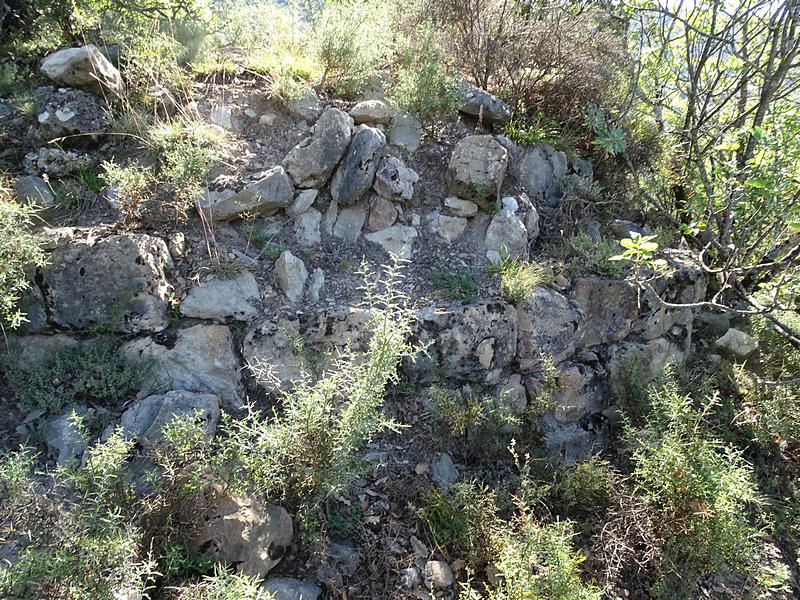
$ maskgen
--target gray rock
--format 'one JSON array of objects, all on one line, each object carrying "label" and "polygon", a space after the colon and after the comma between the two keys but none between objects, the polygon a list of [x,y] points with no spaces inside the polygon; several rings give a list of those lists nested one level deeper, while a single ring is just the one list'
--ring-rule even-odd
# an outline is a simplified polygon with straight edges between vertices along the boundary
[{"label": "gray rock", "polygon": [[381,100],[367,100],[357,103],[349,113],[356,124],[381,124],[386,125],[390,124],[395,113],[394,109],[387,103]]},{"label": "gray rock", "polygon": [[41,65],[41,71],[52,81],[61,86],[82,88],[97,94],[109,91],[120,95],[125,88],[122,78],[119,72],[107,58],[93,45],[90,44],[79,48],[67,48],[59,50],[45,58]]},{"label": "gray rock", "polygon": [[[116,331],[126,333],[145,331],[161,331],[168,326],[167,312],[170,289],[165,274],[173,265],[166,243],[160,239],[141,234],[113,235],[101,240],[77,240],[53,251],[47,265],[41,269],[40,289],[46,290],[47,311],[53,324],[64,328],[83,329],[91,325],[108,324]],[[114,315],[116,322],[109,323],[110,315]]]},{"label": "gray rock", "polygon": [[318,571],[317,579],[320,581],[333,581],[342,586],[344,577],[349,577],[354,575],[358,569],[360,562],[360,554],[358,550],[350,540],[340,543],[333,542],[328,545],[325,552],[325,561]]},{"label": "gray rock", "polygon": [[107,131],[110,125],[110,109],[104,100],[80,90],[72,89],[60,89],[54,93],[38,112],[36,119],[37,123],[35,132],[40,141],[47,142],[55,138],[67,138],[60,141],[60,145],[85,145],[89,142],[97,141],[99,137]]},{"label": "gray rock", "polygon": [[430,468],[430,472],[433,479],[442,489],[448,489],[459,479],[459,473],[454,464],[451,457],[446,453],[440,453],[436,460],[431,463]]},{"label": "gray rock", "polygon": [[325,280],[324,271],[320,268],[316,268],[312,273],[306,295],[309,302],[316,303],[324,296],[325,290]]},{"label": "gray rock", "polygon": [[422,126],[419,120],[414,116],[407,114],[403,114],[395,117],[392,121],[389,131],[389,140],[390,144],[402,148],[411,153],[415,152],[420,146],[422,134]]},{"label": "gray rock", "polygon": [[583,328],[582,345],[589,346],[618,342],[627,337],[638,314],[638,296],[636,288],[626,281],[622,280],[591,277],[576,278],[571,296],[577,301],[585,317]]},{"label": "gray rock", "polygon": [[593,181],[593,166],[591,162],[579,157],[572,158],[571,172],[576,175],[589,182]]},{"label": "gray rock", "polygon": [[230,496],[198,514],[199,526],[187,545],[191,550],[200,551],[217,563],[233,565],[239,573],[253,577],[263,577],[279,563],[293,539],[293,526],[291,517],[283,507],[272,505],[263,505],[255,496],[239,497]]},{"label": "gray rock", "polygon": [[515,358],[517,346],[518,321],[517,312],[513,306],[500,302],[484,302],[464,306],[456,304],[446,307],[426,307],[419,311],[419,337],[422,342],[429,342],[428,358],[417,356],[417,364],[410,368],[417,369],[419,378],[427,377],[426,369],[438,364],[450,378],[491,384],[499,382],[501,373]]},{"label": "gray rock", "polygon": [[290,100],[287,105],[288,111],[296,117],[307,121],[312,122],[318,119],[322,113],[322,105],[317,94],[312,88],[308,87],[299,98]]},{"label": "gray rock", "polygon": [[525,261],[528,257],[528,233],[521,219],[515,214],[506,210],[502,210],[493,217],[487,229],[484,244],[485,250],[497,252],[503,258],[508,257]]},{"label": "gray rock", "polygon": [[257,181],[248,185],[240,192],[228,197],[222,197],[212,198],[207,196],[199,201],[199,205],[213,221],[226,221],[236,218],[244,213],[268,216],[274,214],[279,210],[288,206],[294,197],[294,189],[291,181],[282,167],[276,166],[265,172],[263,177]]},{"label": "gray rock", "polygon": [[62,334],[56,334],[54,335],[27,335],[18,337],[10,338],[19,348],[21,360],[30,363],[39,363],[52,353],[65,348],[76,348],[80,343],[78,339]]},{"label": "gray rock", "polygon": [[240,408],[243,388],[241,378],[239,361],[233,349],[231,333],[227,326],[200,324],[180,330],[175,335],[159,341],[149,338],[136,339],[123,345],[121,352],[129,364],[150,366],[146,376],[140,387],[145,394],[161,393],[165,390],[183,390],[193,392],[215,394],[227,410]]},{"label": "gray rock", "polygon": [[291,218],[295,218],[307,211],[312,206],[318,195],[318,190],[314,189],[307,189],[299,191],[293,200],[286,210],[286,214]]},{"label": "gray rock", "polygon": [[715,343],[717,347],[724,349],[732,353],[741,358],[745,358],[757,349],[758,345],[755,339],[747,333],[735,328],[730,328],[724,335],[717,339]]},{"label": "gray rock", "polygon": [[381,161],[376,173],[373,188],[377,194],[389,200],[410,202],[413,197],[415,183],[419,182],[419,175],[413,170],[409,168],[400,160],[391,156],[386,156]]},{"label": "gray rock", "polygon": [[567,364],[561,368],[561,372],[558,377],[559,390],[554,394],[552,401],[554,406],[553,413],[555,420],[561,423],[577,422],[592,408],[599,410],[600,406],[596,401],[596,390],[592,383],[593,371],[585,365]]},{"label": "gray rock", "polygon": [[475,202],[483,209],[490,212],[497,206],[497,202],[508,164],[508,151],[491,135],[473,135],[465,138],[458,142],[450,157],[446,176],[449,192],[457,197]]},{"label": "gray rock", "polygon": [[53,177],[62,177],[71,175],[82,169],[92,168],[97,162],[89,155],[73,150],[66,150],[62,148],[42,147],[36,152],[31,152],[25,155],[23,162],[26,172],[31,173],[45,173]]},{"label": "gray rock", "polygon": [[302,300],[304,291],[305,284],[308,278],[308,273],[302,260],[296,257],[289,251],[284,250],[276,262],[275,267],[276,278],[280,287],[284,292],[290,302],[298,302]]},{"label": "gray rock", "polygon": [[333,235],[338,238],[351,242],[355,242],[359,237],[363,228],[367,215],[368,209],[365,203],[359,202],[357,204],[343,208],[339,213],[335,224],[333,228]]},{"label": "gray rock", "polygon": [[379,231],[391,226],[396,222],[398,215],[398,210],[391,201],[376,195],[370,201],[367,225],[367,229],[371,232]]},{"label": "gray rock", "polygon": [[535,207],[530,205],[525,215],[524,222],[528,235],[529,242],[532,242],[538,238],[540,232],[539,225],[539,214]]},{"label": "gray rock", "polygon": [[83,405],[79,405],[48,420],[43,430],[43,437],[48,448],[60,466],[66,466],[78,462],[86,449],[86,443],[75,423],[73,414],[79,417],[86,414],[87,408]]},{"label": "gray rock", "polygon": [[447,562],[443,561],[427,561],[423,569],[423,575],[426,583],[432,586],[436,589],[442,589],[450,587],[455,581],[452,571]]},{"label": "gray rock", "polygon": [[383,133],[375,128],[363,127],[353,137],[349,148],[344,158],[338,167],[331,181],[331,197],[341,206],[346,206],[356,203],[372,185],[377,170],[386,145],[386,139]]},{"label": "gray rock", "polygon": [[23,203],[29,203],[41,208],[47,209],[53,207],[55,203],[55,199],[50,187],[41,177],[31,176],[25,176],[18,179],[15,183],[14,187],[16,195],[19,201]]},{"label": "gray rock", "polygon": [[567,171],[567,163],[566,156],[563,152],[557,151],[547,144],[539,144],[524,149],[515,164],[516,178],[536,205],[557,206],[563,194],[561,182]]},{"label": "gray rock", "polygon": [[417,588],[421,585],[422,581],[420,570],[416,567],[410,567],[401,570],[399,573],[399,582],[402,587],[407,590],[413,590]]},{"label": "gray rock", "polygon": [[477,118],[487,125],[494,125],[492,124],[504,125],[510,119],[511,111],[507,104],[495,96],[484,90],[474,86],[466,82],[461,82],[460,86],[465,95],[464,100],[459,107],[459,112]]},{"label": "gray rock", "polygon": [[616,219],[611,223],[609,228],[612,235],[617,239],[622,239],[630,237],[631,232],[633,232],[645,235],[650,233],[649,227],[628,220]]},{"label": "gray rock", "polygon": [[439,215],[436,221],[436,228],[438,235],[444,239],[447,243],[451,243],[460,237],[463,233],[467,224],[467,219],[462,217],[456,217],[444,215]]},{"label": "gray rock", "polygon": [[719,335],[725,334],[730,328],[730,319],[726,314],[707,311],[700,311],[695,318],[696,322],[705,326]]},{"label": "gray rock", "polygon": [[193,318],[208,319],[222,322],[229,320],[249,321],[258,316],[258,311],[252,304],[260,298],[260,292],[259,287],[252,273],[245,271],[233,279],[220,279],[216,278],[209,281],[202,281],[193,286],[186,297],[181,301],[180,312],[185,316]]},{"label": "gray rock", "polygon": [[281,577],[277,578],[270,578],[263,584],[263,588],[272,600],[316,600],[321,596],[322,592],[321,588],[311,581],[302,581],[286,577]]},{"label": "gray rock", "polygon": [[163,428],[176,419],[190,419],[202,428],[205,440],[209,442],[213,439],[220,416],[220,399],[212,394],[205,394],[182,391],[171,391],[165,394],[149,396],[136,402],[121,415],[120,424],[126,436],[134,438],[145,448],[150,449],[158,447],[163,441]]},{"label": "gray rock", "polygon": [[478,205],[468,200],[465,200],[453,196],[445,198],[444,203],[445,207],[449,209],[456,217],[472,217],[476,215],[478,211]]},{"label": "gray rock", "polygon": [[317,210],[312,208],[300,215],[295,221],[295,235],[298,242],[304,246],[313,246],[321,242],[321,237],[320,226],[322,219],[322,214]]},{"label": "gray rock", "polygon": [[519,205],[516,199],[512,196],[506,196],[501,199],[502,210],[512,213],[516,213],[519,209]]},{"label": "gray rock", "polygon": [[408,259],[412,258],[413,254],[413,242],[418,236],[416,228],[400,225],[395,225],[376,232],[365,234],[364,238],[368,241],[379,245],[388,253],[400,256],[401,258]]},{"label": "gray rock", "polygon": [[234,122],[233,112],[231,107],[225,104],[219,104],[213,106],[208,119],[214,124],[219,126],[228,131],[235,131],[236,129]]},{"label": "gray rock", "polygon": [[522,382],[522,377],[518,374],[511,374],[508,378],[501,386],[499,392],[499,396],[502,401],[501,407],[506,408],[511,415],[518,416],[524,415],[527,407],[527,392],[525,387]]},{"label": "gray rock", "polygon": [[582,339],[583,315],[561,294],[548,288],[537,286],[526,300],[517,307],[519,319],[519,333],[517,356],[522,373],[540,369],[543,357],[549,357],[558,365],[574,353]]},{"label": "gray rock", "polygon": [[328,108],[322,115],[316,124],[310,137],[305,139],[298,144],[287,154],[282,163],[296,186],[302,188],[320,188],[327,182],[346,150],[351,139],[352,119],[340,109]]}]

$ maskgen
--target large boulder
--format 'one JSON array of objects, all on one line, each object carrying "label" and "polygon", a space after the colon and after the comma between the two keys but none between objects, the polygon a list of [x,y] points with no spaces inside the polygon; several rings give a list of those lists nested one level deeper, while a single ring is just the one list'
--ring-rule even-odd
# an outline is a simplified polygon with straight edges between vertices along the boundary
[{"label": "large boulder", "polygon": [[502,125],[506,124],[510,118],[511,112],[509,106],[497,97],[482,89],[474,86],[466,82],[462,82],[460,87],[464,93],[464,99],[458,110],[462,113],[480,119],[484,124],[489,125],[497,124]]},{"label": "large boulder", "polygon": [[473,201],[486,211],[491,212],[496,206],[508,164],[508,150],[491,135],[473,135],[460,140],[451,155],[446,174],[447,182],[450,193],[460,198]]},{"label": "large boulder", "polygon": [[105,100],[77,89],[60,89],[55,92],[41,108],[37,114],[35,134],[39,141],[48,142],[55,138],[67,138],[59,144],[84,145],[95,141],[108,130],[110,123],[110,110]]},{"label": "large boulder", "polygon": [[59,50],[45,58],[41,65],[41,70],[47,77],[60,86],[81,88],[96,94],[110,91],[115,94],[121,94],[125,87],[120,73],[106,57],[94,45],[90,44],[79,48],[67,48]]},{"label": "large boulder", "polygon": [[293,525],[291,517],[284,508],[276,505],[264,505],[255,496],[241,497],[231,496],[220,501],[201,513],[198,526],[188,544],[189,548],[207,555],[216,562],[234,566],[239,573],[253,577],[263,577],[279,563],[293,539]]},{"label": "large boulder", "polygon": [[517,308],[519,319],[519,332],[517,352],[520,368],[524,373],[540,370],[543,365],[543,360],[549,358],[556,364],[563,362],[574,353],[581,341],[584,317],[561,293],[538,285],[531,293]]},{"label": "large boulder", "polygon": [[155,394],[167,389],[213,394],[218,396],[226,409],[240,408],[243,389],[239,361],[233,349],[231,332],[226,326],[199,324],[179,331],[171,335],[138,339],[127,343],[120,349],[127,362],[136,365],[149,365],[147,375],[141,385],[143,393]]},{"label": "large boulder", "polygon": [[389,200],[410,202],[414,192],[414,184],[419,181],[419,175],[413,170],[409,168],[400,160],[390,155],[382,159],[376,173],[373,188],[378,195]]},{"label": "large boulder", "polygon": [[220,416],[220,399],[212,394],[203,394],[184,391],[171,391],[165,394],[151,395],[136,402],[121,415],[120,424],[125,436],[133,437],[146,449],[156,448],[164,441],[163,428],[178,419],[188,419],[198,424],[202,429],[206,441],[213,439]]},{"label": "large boulder", "polygon": [[622,341],[630,333],[638,312],[638,294],[636,288],[628,282],[623,280],[589,277],[579,277],[575,281],[571,296],[579,305],[585,317],[582,342],[585,347]]},{"label": "large boulder", "polygon": [[104,325],[124,334],[145,331],[161,331],[168,326],[167,312],[171,290],[164,273],[172,268],[172,260],[166,244],[163,240],[145,234],[125,234],[98,240],[78,240],[53,250],[47,265],[41,269],[37,277],[50,324],[63,328],[82,329],[94,325]]},{"label": "large boulder", "polygon": [[182,315],[192,318],[208,319],[223,322],[229,320],[250,321],[258,315],[258,311],[253,305],[260,297],[260,290],[255,278],[249,271],[245,271],[233,279],[222,279],[213,277],[209,280],[202,281],[193,286],[186,297],[181,301],[180,310]]},{"label": "large boulder", "polygon": [[343,111],[333,108],[328,108],[322,115],[314,127],[312,135],[299,143],[287,154],[283,161],[283,165],[295,185],[300,188],[319,188],[325,184],[346,150],[351,139],[352,119]]},{"label": "large boulder", "polygon": [[377,129],[363,126],[353,137],[349,148],[344,158],[338,167],[331,182],[331,197],[341,206],[346,206],[356,203],[372,185],[380,160],[383,155],[386,144],[385,135]]},{"label": "large boulder", "polygon": [[[368,327],[372,318],[366,310],[355,308],[338,308],[332,310],[300,315],[296,318],[264,322],[249,332],[244,341],[242,354],[246,362],[260,384],[269,392],[286,391],[291,387],[291,382],[301,380],[304,373],[310,373],[324,365],[311,362],[311,357],[322,359],[325,351],[331,351],[330,358],[335,358],[338,353],[348,348],[356,352],[366,351],[369,338]],[[303,348],[298,347],[297,340],[302,340]]]},{"label": "large boulder", "polygon": [[420,378],[428,377],[424,369],[442,368],[448,377],[484,383],[498,383],[502,371],[513,361],[517,347],[517,313],[513,306],[500,302],[486,302],[468,305],[453,305],[446,307],[426,307],[419,311],[419,339],[430,344],[427,358],[419,357],[414,368]]},{"label": "large boulder", "polygon": [[559,203],[563,195],[562,180],[567,173],[567,159],[564,153],[556,150],[547,144],[538,144],[522,149],[515,163],[515,173],[518,181],[535,205],[541,205],[553,207]]},{"label": "large boulder", "polygon": [[199,206],[213,221],[227,221],[238,217],[244,213],[268,216],[273,215],[279,210],[288,206],[294,200],[294,188],[290,179],[282,166],[276,166],[266,171],[259,180],[248,185],[241,192],[228,196],[207,196],[200,200]]},{"label": "large boulder", "polygon": [[358,103],[351,109],[350,114],[356,124],[381,124],[386,125],[390,124],[395,113],[394,109],[387,103],[381,100],[365,100]]}]

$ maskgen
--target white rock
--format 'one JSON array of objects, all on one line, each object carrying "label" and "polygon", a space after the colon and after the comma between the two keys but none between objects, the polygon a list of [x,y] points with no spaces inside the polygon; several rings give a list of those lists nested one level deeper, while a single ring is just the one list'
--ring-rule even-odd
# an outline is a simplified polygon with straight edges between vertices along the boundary
[{"label": "white rock", "polygon": [[211,122],[229,131],[233,131],[234,129],[232,110],[229,106],[222,104],[224,105],[218,105],[213,107],[210,114],[210,118]]},{"label": "white rock", "polygon": [[515,198],[511,196],[507,196],[502,198],[501,202],[503,210],[507,210],[511,213],[516,213],[519,208],[518,202]]},{"label": "white rock", "polygon": [[485,240],[485,249],[497,251],[501,256],[528,260],[528,233],[520,218],[509,211],[504,210],[494,216],[487,230]]},{"label": "white rock", "polygon": [[83,88],[98,94],[102,93],[104,89],[120,95],[125,87],[120,73],[102,53],[94,45],[90,44],[79,48],[68,48],[62,49],[50,55],[42,62],[41,69],[44,74],[58,85]]},{"label": "white rock", "polygon": [[723,336],[716,340],[716,345],[729,351],[740,357],[744,358],[756,350],[758,345],[755,339],[745,332],[731,327]]},{"label": "white rock", "polygon": [[193,318],[208,319],[218,321],[232,320],[247,321],[254,319],[258,315],[258,311],[252,304],[260,298],[260,290],[255,278],[249,271],[245,271],[232,280],[216,279],[201,282],[191,288],[187,296],[181,303],[180,310],[183,315]]},{"label": "white rock", "polygon": [[444,203],[445,207],[449,209],[456,217],[472,217],[476,215],[478,211],[478,205],[471,201],[458,198],[454,196],[445,198]]},{"label": "white rock", "polygon": [[462,235],[467,225],[467,219],[462,217],[456,217],[444,215],[439,215],[437,233],[449,243],[450,243]]},{"label": "white rock", "polygon": [[349,113],[356,124],[363,124],[363,123],[388,125],[392,120],[395,111],[389,104],[380,100],[368,100],[357,103]]},{"label": "white rock", "polygon": [[443,561],[429,561],[424,565],[423,573],[426,583],[430,584],[436,589],[442,589],[452,586],[455,580],[451,569],[447,562]]},{"label": "white rock", "polygon": [[294,256],[290,251],[286,250],[281,255],[276,262],[275,266],[276,276],[278,283],[285,294],[290,301],[295,303],[302,300],[305,284],[308,278],[308,273],[302,260]]},{"label": "white rock", "polygon": [[294,218],[307,211],[312,206],[318,195],[318,189],[305,189],[296,194],[294,199],[286,209],[286,213],[290,218]]},{"label": "white rock", "polygon": [[383,247],[386,252],[397,255],[405,259],[410,259],[413,255],[413,250],[412,245],[418,234],[415,228],[401,225],[395,225],[377,232],[367,234],[364,236],[367,241],[378,244]]},{"label": "white rock", "polygon": [[322,213],[315,209],[311,208],[299,216],[295,221],[295,235],[299,244],[306,246],[311,246],[321,243],[321,237],[320,226],[322,219]]}]

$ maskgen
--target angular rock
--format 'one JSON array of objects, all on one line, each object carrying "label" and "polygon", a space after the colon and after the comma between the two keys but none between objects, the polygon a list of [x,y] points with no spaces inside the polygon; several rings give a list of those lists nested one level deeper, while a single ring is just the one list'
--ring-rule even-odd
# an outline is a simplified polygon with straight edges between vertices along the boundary
[{"label": "angular rock", "polygon": [[162,429],[176,419],[189,419],[200,426],[207,442],[213,439],[220,416],[220,399],[212,394],[205,394],[182,391],[171,391],[161,395],[152,395],[136,402],[121,415],[120,424],[126,436],[134,438],[146,449],[156,448],[164,441]]},{"label": "angular rock", "polygon": [[248,185],[241,191],[231,196],[211,198],[207,197],[201,200],[199,205],[213,221],[228,221],[236,218],[244,213],[270,216],[282,208],[287,207],[294,197],[294,188],[287,174],[282,167],[277,166],[266,171],[261,179]]},{"label": "angular rock", "polygon": [[233,279],[221,279],[215,278],[208,281],[202,281],[193,286],[186,297],[182,301],[180,307],[181,314],[190,318],[208,319],[223,322],[227,320],[250,321],[258,315],[258,311],[253,305],[260,297],[259,287],[252,273],[245,271]]},{"label": "angular rock", "polygon": [[344,112],[334,108],[328,108],[322,115],[314,127],[312,135],[299,143],[287,154],[282,163],[295,185],[300,188],[320,188],[327,182],[346,150],[351,139],[352,119]]},{"label": "angular rock", "polygon": [[528,259],[528,233],[521,219],[515,214],[506,210],[502,210],[493,217],[487,229],[484,244],[485,250],[497,252],[502,259],[507,257],[524,261]]},{"label": "angular rock", "polygon": [[466,82],[461,82],[461,87],[465,95],[464,101],[460,105],[458,110],[462,113],[477,118],[484,124],[491,125],[495,124],[502,125],[507,123],[511,115],[511,111],[508,105],[495,96],[484,90],[474,86]]},{"label": "angular rock", "polygon": [[275,271],[277,280],[280,287],[291,302],[297,302],[302,301],[305,284],[308,278],[308,273],[302,260],[296,257],[289,251],[285,249],[275,263]]},{"label": "angular rock", "polygon": [[189,548],[207,555],[215,562],[234,566],[239,573],[253,577],[263,577],[279,563],[293,539],[293,525],[291,517],[284,508],[276,505],[263,505],[255,496],[241,497],[230,496],[199,514],[199,526],[188,544]]},{"label": "angular rock", "polygon": [[214,105],[209,116],[209,120],[214,124],[219,126],[228,131],[235,131],[236,127],[235,127],[232,108],[225,104],[221,104],[217,105]]},{"label": "angular rock", "polygon": [[367,229],[371,232],[379,231],[393,225],[397,219],[398,215],[397,209],[392,202],[379,196],[374,196],[370,202]]},{"label": "angular rock", "polygon": [[634,286],[623,280],[588,277],[576,278],[571,296],[579,305],[585,317],[583,328],[582,345],[587,346],[617,342],[627,337],[638,314],[638,294]]},{"label": "angular rock", "polygon": [[376,173],[373,188],[377,194],[389,200],[410,202],[413,196],[415,183],[419,181],[419,175],[413,170],[405,166],[403,162],[395,157],[387,156],[382,159]]},{"label": "angular rock", "polygon": [[382,124],[386,125],[390,124],[395,112],[393,108],[387,103],[381,100],[366,100],[358,103],[351,109],[350,114],[356,124]]},{"label": "angular rock", "polygon": [[183,329],[164,339],[141,338],[127,343],[120,350],[128,363],[136,365],[149,365],[149,370],[141,386],[143,393],[161,393],[164,389],[213,394],[220,398],[225,409],[238,409],[241,405],[242,386],[239,361],[233,349],[231,332],[226,326],[201,324]]},{"label": "angular rock", "polygon": [[92,168],[96,163],[95,159],[88,155],[74,150],[65,150],[61,148],[52,148],[42,147],[37,151],[26,154],[23,161],[27,173],[45,173],[52,177],[62,177],[71,175],[82,169]]},{"label": "angular rock", "polygon": [[515,164],[515,170],[518,181],[535,204],[553,207],[558,205],[563,194],[561,187],[561,181],[567,172],[567,162],[566,155],[546,144],[539,144],[524,149]]},{"label": "angular rock", "polygon": [[745,358],[757,349],[758,345],[755,339],[747,333],[735,328],[730,328],[724,335],[717,339],[715,343],[717,347],[723,348],[741,358]]},{"label": "angular rock", "polygon": [[555,364],[561,363],[574,353],[582,339],[583,316],[564,296],[548,288],[537,286],[525,301],[517,307],[519,318],[519,334],[517,352],[520,368],[524,373],[540,369],[544,358],[551,358]]},{"label": "angular rock", "polygon": [[495,208],[508,164],[508,151],[491,135],[473,135],[465,138],[458,142],[450,157],[446,176],[449,192],[457,197],[473,201],[489,213]]},{"label": "angular rock", "polygon": [[579,157],[572,158],[571,171],[572,173],[585,180],[591,182],[593,179],[593,166],[591,162]]},{"label": "angular rock", "polygon": [[422,126],[419,120],[414,116],[407,114],[403,114],[395,117],[392,121],[389,131],[389,143],[395,146],[402,148],[411,153],[415,152],[420,146],[422,134]]},{"label": "angular rock", "polygon": [[319,301],[325,292],[325,280],[324,271],[320,268],[316,268],[312,274],[310,280],[306,295],[308,300],[313,303],[319,302]]},{"label": "angular rock", "polygon": [[452,571],[447,562],[443,561],[427,561],[423,569],[423,576],[426,583],[437,589],[443,589],[451,586],[455,581]]},{"label": "angular rock", "polygon": [[509,408],[512,415],[521,416],[525,413],[527,406],[527,392],[525,387],[522,383],[522,377],[518,374],[512,374],[501,387],[499,393],[500,398],[504,400],[502,405]]},{"label": "angular rock", "polygon": [[331,196],[341,207],[355,204],[372,185],[378,166],[386,145],[386,139],[383,133],[376,129],[368,127],[363,127],[353,137],[349,148],[344,158],[338,167],[331,181]]},{"label": "angular rock", "polygon": [[36,135],[40,140],[47,142],[55,138],[67,138],[60,141],[60,145],[85,145],[90,142],[95,141],[108,130],[110,123],[110,114],[109,107],[103,99],[76,89],[60,89],[55,92],[39,111],[37,115]]},{"label": "angular rock", "polygon": [[333,228],[333,235],[338,238],[351,242],[355,242],[361,234],[367,215],[368,210],[366,204],[361,203],[343,208],[339,213],[335,224]]},{"label": "angular rock", "polygon": [[449,378],[485,383],[497,383],[503,369],[513,361],[517,350],[517,312],[513,306],[500,302],[486,302],[467,305],[452,305],[446,308],[426,307],[419,311],[419,337],[421,341],[431,343],[428,349],[429,359],[418,358],[418,364],[414,366],[425,377],[424,368],[439,364]]},{"label": "angular rock", "polygon": [[54,325],[65,328],[82,329],[92,325],[108,324],[114,331],[128,333],[144,331],[161,331],[168,326],[167,312],[170,289],[165,277],[165,271],[172,268],[172,261],[166,244],[163,240],[142,234],[113,235],[102,240],[79,240],[54,250],[47,265],[40,270],[40,289],[45,291],[46,312]]},{"label": "angular rock", "polygon": [[569,364],[561,368],[561,372],[558,378],[559,389],[554,395],[552,401],[554,405],[553,414],[554,419],[561,423],[577,422],[585,415],[590,408],[600,408],[594,405],[596,389],[590,384],[593,376],[592,370],[584,365]]},{"label": "angular rock", "polygon": [[430,464],[429,470],[434,481],[443,489],[448,489],[459,479],[459,473],[453,462],[449,454],[440,452],[438,458]]},{"label": "angular rock", "polygon": [[73,414],[81,416],[86,414],[87,408],[83,405],[78,405],[53,418],[49,419],[43,429],[43,437],[48,448],[60,466],[66,466],[78,463],[86,448],[86,443],[73,419]]},{"label": "angular rock", "polygon": [[125,88],[120,72],[113,65],[94,45],[90,44],[79,48],[67,48],[59,50],[45,58],[41,65],[42,72],[55,83],[62,86],[81,88],[97,94],[109,91],[115,94],[121,94]]},{"label": "angular rock", "polygon": [[416,567],[411,567],[400,570],[399,575],[399,580],[400,584],[404,589],[409,590],[415,589],[421,585],[422,581],[420,570]]},{"label": "angular rock", "polygon": [[304,580],[304,581],[286,577],[269,578],[263,585],[263,589],[272,600],[318,600],[322,593],[321,588],[313,582]]},{"label": "angular rock", "polygon": [[307,87],[300,97],[289,101],[287,107],[290,113],[299,118],[311,122],[317,120],[322,112],[322,105],[316,92],[311,87]]},{"label": "angular rock", "polygon": [[312,206],[318,195],[318,190],[314,189],[308,189],[298,192],[289,206],[287,207],[286,212],[287,216],[291,218],[295,218],[304,213]]},{"label": "angular rock", "polygon": [[467,219],[462,217],[456,217],[444,215],[439,215],[437,221],[437,234],[444,239],[447,243],[451,243],[462,235],[467,225]]},{"label": "angular rock", "polygon": [[320,226],[322,219],[322,214],[317,210],[312,208],[300,215],[295,221],[295,235],[299,244],[306,246],[311,246],[321,243],[321,237]]},{"label": "angular rock", "polygon": [[401,225],[395,225],[376,232],[365,234],[364,238],[370,242],[378,244],[388,253],[393,254],[405,259],[410,259],[413,255],[413,242],[417,238],[418,234],[415,228]]},{"label": "angular rock", "polygon": [[445,198],[444,203],[445,207],[451,211],[455,216],[468,218],[476,215],[478,211],[478,205],[471,201],[458,198],[454,196]]},{"label": "angular rock", "polygon": [[77,348],[80,342],[77,338],[62,334],[56,334],[54,335],[27,335],[18,337],[10,338],[19,349],[20,353],[19,357],[22,361],[30,363],[39,363],[52,353],[65,348]]},{"label": "angular rock", "polygon": [[49,186],[41,177],[31,176],[23,176],[15,182],[14,189],[17,197],[20,202],[33,204],[34,206],[45,209],[53,207],[55,203],[55,198]]}]

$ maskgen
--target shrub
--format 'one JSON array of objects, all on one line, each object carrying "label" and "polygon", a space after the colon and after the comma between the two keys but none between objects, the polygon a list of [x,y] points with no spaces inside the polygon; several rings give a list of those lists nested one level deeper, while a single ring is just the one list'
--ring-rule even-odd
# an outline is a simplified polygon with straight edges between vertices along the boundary
[{"label": "shrub", "polygon": [[445,70],[441,54],[435,44],[433,31],[429,28],[424,28],[419,33],[418,47],[412,46],[407,49],[397,73],[397,83],[389,93],[392,101],[412,114],[417,116],[424,125],[429,125],[441,117],[454,112],[457,107],[461,95],[456,79]]},{"label": "shrub", "polygon": [[[398,381],[397,366],[403,357],[413,358],[420,349],[407,342],[414,312],[406,306],[406,299],[397,289],[399,264],[384,267],[384,275],[377,284],[364,265],[365,289],[365,308],[374,316],[367,330],[370,337],[368,349],[363,358],[344,351],[333,367],[314,379],[309,375],[293,383],[294,387],[283,394],[280,410],[270,419],[251,407],[241,420],[223,419],[223,429],[228,435],[221,452],[232,473],[229,481],[234,487],[261,490],[271,498],[305,502],[312,505],[344,485],[360,470],[355,452],[375,434],[393,423],[381,412],[386,383]],[[257,377],[269,376],[250,365]]]},{"label": "shrub", "polygon": [[593,272],[599,275],[614,277],[622,277],[627,271],[630,264],[628,260],[616,261],[609,260],[619,253],[619,242],[602,237],[594,239],[584,232],[580,232],[565,239],[555,250],[556,257],[563,261],[568,272],[575,274],[586,272]]},{"label": "shrub", "polygon": [[45,256],[36,237],[30,231],[31,221],[34,214],[33,208],[19,204],[11,199],[10,191],[4,187],[5,183],[0,180],[0,328],[7,326],[13,329],[18,327],[25,319],[17,306],[21,293],[30,286],[26,273],[29,268],[42,266],[45,262]]},{"label": "shrub", "polygon": [[446,298],[468,302],[474,301],[477,296],[479,286],[475,272],[468,268],[460,268],[455,270],[437,269],[432,272],[430,277],[433,284],[442,294]]},{"label": "shrub", "polygon": [[615,474],[609,462],[595,455],[587,460],[579,463],[573,467],[563,467],[558,474],[554,490],[556,495],[566,510],[570,510],[577,507],[587,510],[595,510],[608,506],[615,481]]},{"label": "shrub", "polygon": [[39,409],[52,413],[80,402],[92,402],[101,403],[122,398],[132,390],[144,377],[147,367],[131,367],[125,364],[117,349],[118,345],[110,339],[101,339],[83,343],[75,347],[61,348],[50,353],[39,362],[35,363],[9,358],[3,368],[16,397],[21,410],[28,411]]},{"label": "shrub", "polygon": [[505,256],[498,265],[494,266],[489,270],[501,273],[500,291],[502,298],[511,304],[516,305],[526,299],[537,285],[552,284],[554,280],[553,272],[548,266],[531,263],[527,263]]}]

